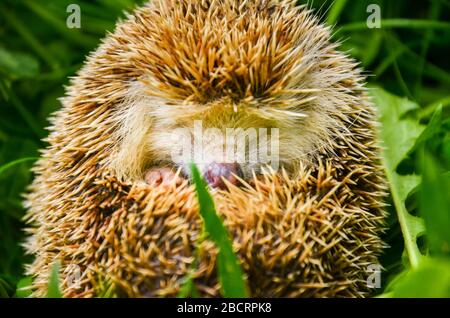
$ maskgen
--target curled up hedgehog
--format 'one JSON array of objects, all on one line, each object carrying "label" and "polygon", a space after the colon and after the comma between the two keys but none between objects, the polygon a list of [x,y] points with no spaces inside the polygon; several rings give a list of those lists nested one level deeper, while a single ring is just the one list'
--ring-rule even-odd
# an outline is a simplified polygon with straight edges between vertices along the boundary
[{"label": "curled up hedgehog", "polygon": [[[178,294],[194,261],[202,227],[195,190],[189,174],[190,161],[195,162],[209,185],[217,210],[228,231],[252,297],[362,297],[370,294],[367,281],[383,247],[385,179],[380,166],[375,111],[368,98],[357,63],[336,49],[338,45],[330,42],[330,31],[309,10],[290,1],[186,0],[154,0],[130,14],[87,60],[86,64],[72,81],[62,102],[63,106],[52,118],[48,145],[34,169],[36,176],[27,196],[29,238],[25,248],[36,257],[26,271],[34,277],[34,296],[45,296],[52,264],[57,260],[61,263],[60,282],[64,297],[95,297],[107,280],[119,297],[170,297]],[[216,271],[217,247],[207,238],[201,242],[194,275],[194,286],[202,296],[221,296]],[[247,160],[258,156],[248,147],[241,153],[243,160],[232,160],[225,142],[228,129],[241,129],[247,142],[261,146],[257,154],[269,153],[270,160]],[[205,132],[200,140],[195,134],[198,128]]]}]

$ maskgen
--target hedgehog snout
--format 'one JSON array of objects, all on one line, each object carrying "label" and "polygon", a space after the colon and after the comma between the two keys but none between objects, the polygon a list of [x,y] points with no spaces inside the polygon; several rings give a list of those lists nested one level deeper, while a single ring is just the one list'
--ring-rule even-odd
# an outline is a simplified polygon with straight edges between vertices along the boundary
[{"label": "hedgehog snout", "polygon": [[243,179],[243,173],[241,168],[239,164],[235,162],[231,163],[218,163],[214,162],[207,165],[203,174],[204,178],[212,188],[226,189],[226,184],[224,180],[229,182],[234,185],[238,185],[239,183],[238,177]]}]

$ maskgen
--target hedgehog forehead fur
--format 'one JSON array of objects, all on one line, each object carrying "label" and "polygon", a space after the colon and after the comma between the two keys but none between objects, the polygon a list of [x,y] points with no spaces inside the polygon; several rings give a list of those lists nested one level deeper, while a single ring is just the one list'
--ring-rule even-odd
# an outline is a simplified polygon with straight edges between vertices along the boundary
[{"label": "hedgehog forehead fur", "polygon": [[103,283],[108,281],[119,296],[154,297],[177,296],[188,274],[192,275],[196,289],[204,296],[220,296],[220,285],[216,273],[217,248],[207,238],[201,241],[203,230],[195,189],[188,181],[163,185],[145,184],[143,174],[149,166],[170,164],[171,141],[167,132],[177,127],[191,127],[194,120],[201,119],[204,127],[226,128],[231,127],[279,127],[280,159],[284,169],[255,177],[241,187],[230,184],[227,190],[212,191],[218,213],[229,231],[234,250],[243,269],[251,297],[323,297],[368,295],[368,265],[375,264],[384,244],[380,238],[384,225],[385,178],[380,163],[374,110],[363,87],[363,79],[354,61],[337,51],[336,44],[329,43],[330,33],[306,7],[295,7],[295,1],[181,0],[154,0],[130,14],[87,60],[68,88],[60,110],[52,117],[48,145],[33,170],[36,175],[26,199],[29,238],[25,249],[36,257],[26,270],[33,278],[33,289],[38,297],[46,294],[51,267],[55,260],[61,261],[61,289],[65,297],[92,297],[101,294]]},{"label": "hedgehog forehead fur", "polygon": [[[322,147],[331,150],[329,142],[336,130],[343,129],[334,118],[358,100],[352,92],[360,88],[361,79],[353,61],[335,50],[336,45],[329,42],[330,32],[327,27],[321,26],[311,12],[302,7],[295,6],[295,1],[202,1],[153,1],[119,26],[111,40],[117,43],[107,51],[106,62],[98,75],[110,79],[108,86],[123,86],[126,78],[126,89],[115,93],[121,102],[117,133],[118,143],[110,164],[120,176],[139,179],[145,167],[152,164],[170,162],[170,154],[173,150],[172,130],[179,127],[191,127],[194,120],[201,119],[204,128],[279,128],[280,161],[288,169],[300,161],[311,161]],[[104,87],[100,86],[88,93],[100,93]]]}]

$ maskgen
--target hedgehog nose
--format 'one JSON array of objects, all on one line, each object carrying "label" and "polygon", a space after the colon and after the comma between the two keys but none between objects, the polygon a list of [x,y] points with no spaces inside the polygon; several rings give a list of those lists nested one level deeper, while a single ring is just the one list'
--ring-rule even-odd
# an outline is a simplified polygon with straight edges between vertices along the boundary
[{"label": "hedgehog nose", "polygon": [[243,178],[243,173],[239,164],[235,162],[231,163],[216,163],[214,162],[207,165],[206,170],[204,174],[205,179],[211,187],[215,188],[226,189],[226,185],[224,179],[231,183],[231,184],[236,185],[239,183],[237,177]]}]

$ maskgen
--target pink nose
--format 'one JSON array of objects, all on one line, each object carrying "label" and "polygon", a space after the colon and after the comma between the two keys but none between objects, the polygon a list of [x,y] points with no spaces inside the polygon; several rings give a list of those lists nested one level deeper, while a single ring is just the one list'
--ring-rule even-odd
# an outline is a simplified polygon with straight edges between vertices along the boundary
[{"label": "pink nose", "polygon": [[211,187],[215,188],[226,189],[226,185],[225,184],[224,179],[228,181],[232,184],[237,185],[239,180],[235,177],[237,176],[241,178],[243,177],[242,171],[238,163],[215,163],[215,162],[208,165],[205,173],[204,174],[205,179]]}]

